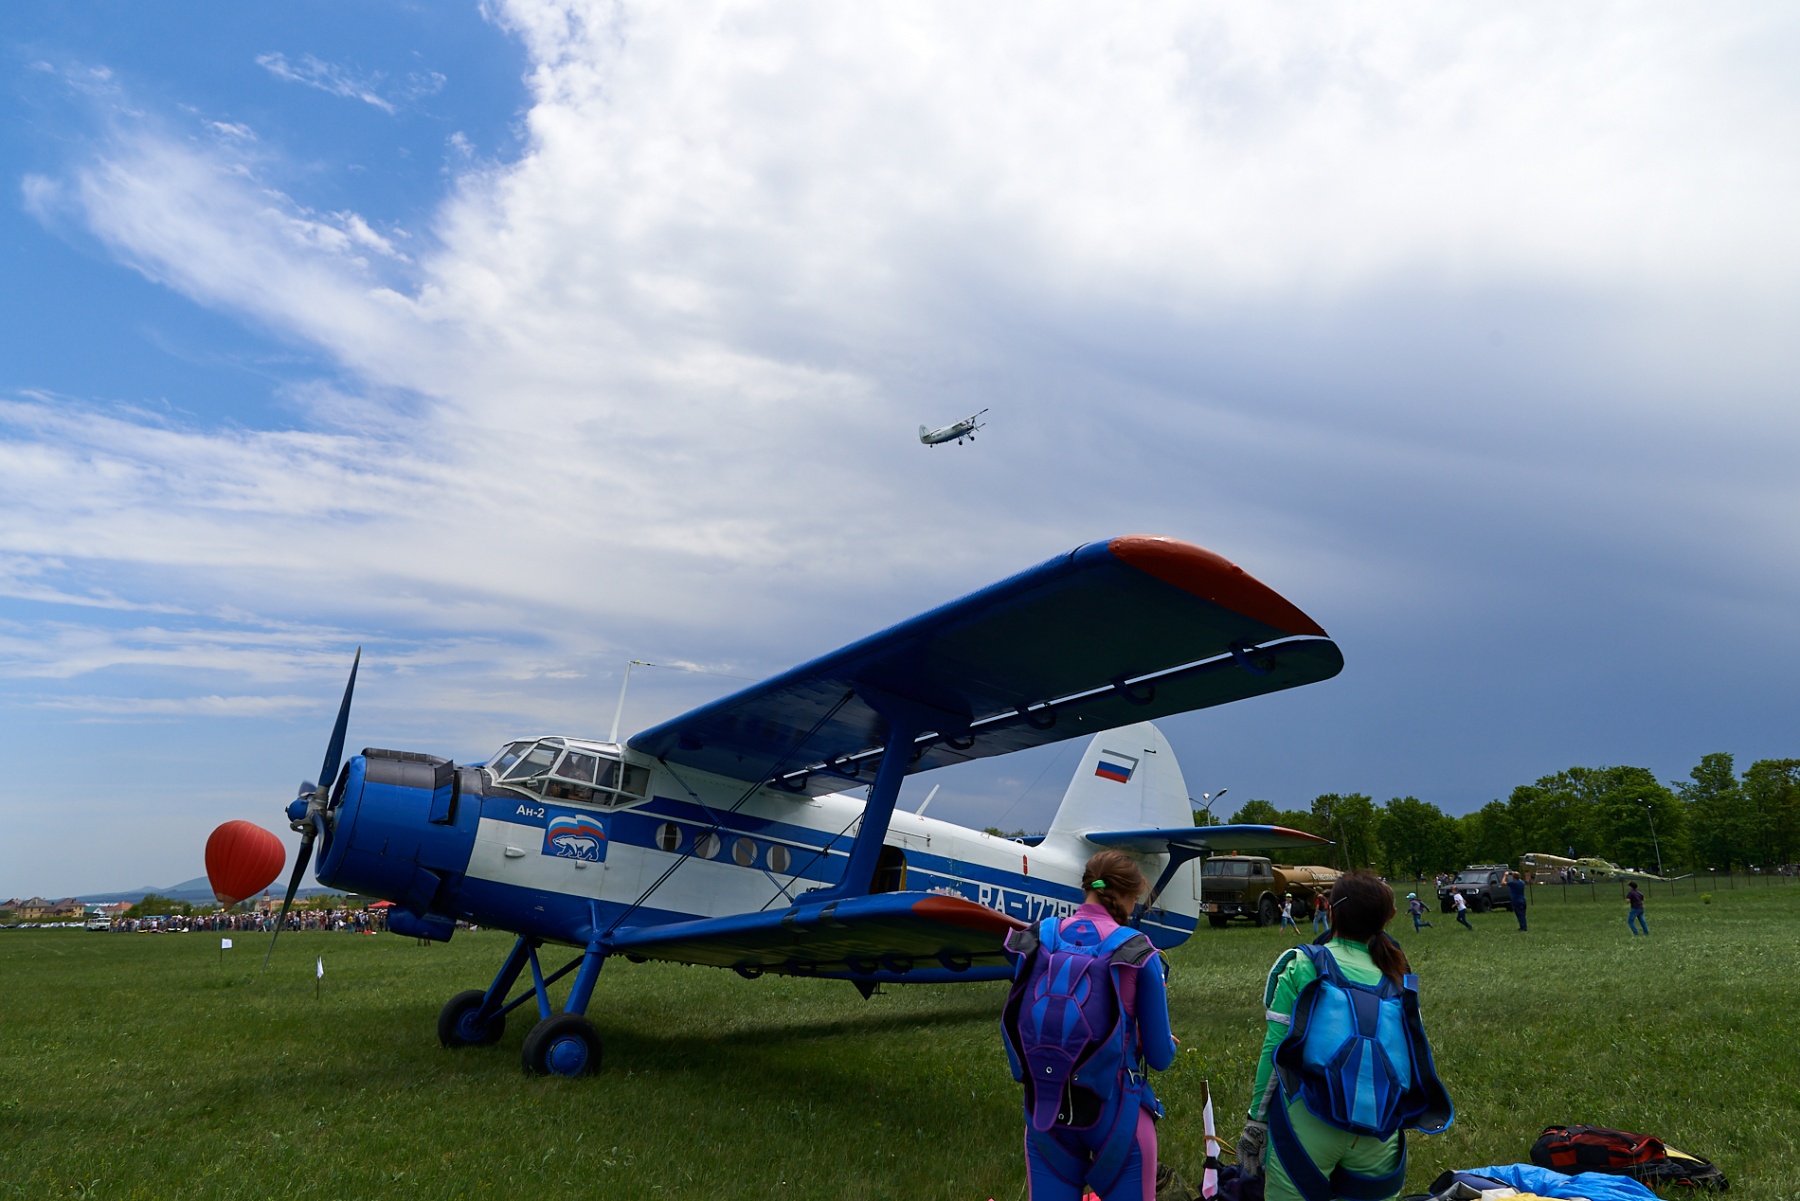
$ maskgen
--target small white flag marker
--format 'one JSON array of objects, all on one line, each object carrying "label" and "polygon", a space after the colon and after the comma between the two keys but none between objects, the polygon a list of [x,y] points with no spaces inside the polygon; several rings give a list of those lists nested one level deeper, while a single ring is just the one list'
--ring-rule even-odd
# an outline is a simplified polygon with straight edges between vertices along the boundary
[{"label": "small white flag marker", "polygon": [[317,959],[316,977],[321,980],[324,974],[322,955]]},{"label": "small white flag marker", "polygon": [[231,949],[233,945],[232,939],[228,938],[221,938],[221,950],[227,949]]}]

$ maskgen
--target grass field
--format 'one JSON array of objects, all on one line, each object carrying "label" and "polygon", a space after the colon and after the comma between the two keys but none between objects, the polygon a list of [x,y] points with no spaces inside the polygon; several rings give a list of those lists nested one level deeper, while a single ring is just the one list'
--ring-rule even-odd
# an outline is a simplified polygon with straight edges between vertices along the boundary
[{"label": "grass field", "polygon": [[[751,983],[719,970],[616,963],[603,974],[590,1011],[607,1042],[604,1071],[579,1082],[524,1077],[517,1052],[531,1016],[517,1014],[499,1047],[446,1052],[435,1041],[435,1013],[453,991],[484,984],[509,945],[506,935],[483,930],[428,949],[394,936],[286,935],[268,976],[245,936],[220,966],[217,936],[2,931],[0,944],[0,1196],[146,1198],[756,1197],[1010,1199],[1022,1197],[1018,1093],[1006,1070],[995,1026],[1003,985],[896,988],[865,1002],[847,984],[767,978]],[[1743,1201],[1800,1198],[1800,1024],[1800,887],[1651,897],[1649,940],[1627,934],[1622,903],[1544,900],[1524,935],[1505,912],[1479,916],[1472,935],[1444,918],[1417,936],[1395,923],[1423,982],[1425,1020],[1459,1118],[1447,1135],[1414,1139],[1409,1188],[1421,1191],[1442,1168],[1521,1161],[1542,1125],[1578,1121],[1650,1132],[1720,1163]],[[1164,1158],[1188,1174],[1198,1163],[1197,1084],[1210,1077],[1228,1137],[1239,1126],[1261,1037],[1260,986],[1283,939],[1276,930],[1203,930],[1173,955],[1172,1013],[1186,1051],[1156,1085],[1171,1113],[1160,1134]],[[323,998],[315,999],[314,959],[325,954]]]}]

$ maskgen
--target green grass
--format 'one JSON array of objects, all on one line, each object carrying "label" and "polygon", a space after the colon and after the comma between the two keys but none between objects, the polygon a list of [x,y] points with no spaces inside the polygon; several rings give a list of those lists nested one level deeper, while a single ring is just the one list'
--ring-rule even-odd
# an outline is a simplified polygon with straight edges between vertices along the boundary
[{"label": "green grass", "polygon": [[[717,970],[617,963],[604,972],[590,1011],[607,1042],[604,1072],[579,1082],[524,1077],[517,1052],[532,1015],[516,1015],[499,1047],[446,1052],[435,1041],[435,1013],[450,993],[487,982],[509,941],[484,930],[429,949],[393,936],[287,935],[267,977],[256,972],[262,948],[243,935],[220,967],[216,936],[5,931],[0,944],[0,1196],[160,1198],[568,1197],[1019,1198],[1022,1194],[1019,1103],[996,1035],[1003,985],[895,988],[865,1003],[847,984],[767,978],[751,983]],[[1443,918],[1418,936],[1395,924],[1423,981],[1425,1020],[1459,1118],[1447,1135],[1414,1139],[1409,1188],[1420,1190],[1443,1168],[1520,1161],[1543,1124],[1578,1121],[1650,1132],[1720,1163],[1744,1200],[1800,1197],[1800,1034],[1796,1030],[1800,888],[1763,887],[1650,899],[1651,939],[1629,937],[1622,903],[1544,900],[1524,935],[1504,912],[1476,917],[1472,935]],[[1173,956],[1172,1011],[1185,1053],[1156,1084],[1171,1113],[1160,1134],[1164,1158],[1189,1173],[1198,1162],[1197,1084],[1210,1076],[1227,1136],[1236,1135],[1261,1039],[1261,979],[1284,940],[1276,930],[1204,930]],[[322,1000],[314,1000],[313,957],[322,951],[328,968]]]}]

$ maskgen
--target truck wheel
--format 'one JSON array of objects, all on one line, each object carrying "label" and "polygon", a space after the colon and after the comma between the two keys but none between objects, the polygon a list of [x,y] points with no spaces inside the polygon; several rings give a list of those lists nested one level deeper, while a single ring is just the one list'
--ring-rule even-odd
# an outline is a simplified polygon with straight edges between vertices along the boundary
[{"label": "truck wheel", "polygon": [[1229,919],[1227,915],[1221,914],[1208,914],[1207,919],[1210,926],[1215,929],[1220,929],[1224,928],[1228,925]]},{"label": "truck wheel", "polygon": [[1449,914],[1453,912],[1454,906],[1448,899],[1440,899],[1440,912],[1443,914]]},{"label": "truck wheel", "polygon": [[1493,906],[1493,902],[1491,898],[1484,894],[1478,894],[1472,907],[1478,913],[1485,913],[1490,912]]},{"label": "truck wheel", "polygon": [[1256,919],[1258,926],[1263,927],[1274,926],[1279,920],[1279,909],[1273,897],[1265,892],[1258,904]]}]

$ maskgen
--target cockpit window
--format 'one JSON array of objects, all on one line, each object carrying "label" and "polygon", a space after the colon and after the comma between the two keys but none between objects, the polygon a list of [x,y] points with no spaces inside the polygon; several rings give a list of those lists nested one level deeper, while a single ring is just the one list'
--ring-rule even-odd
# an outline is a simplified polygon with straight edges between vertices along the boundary
[{"label": "cockpit window", "polygon": [[562,748],[548,744],[540,743],[523,756],[502,777],[507,780],[520,780],[546,773]]},{"label": "cockpit window", "polygon": [[595,773],[600,761],[596,756],[575,751],[571,751],[566,754],[554,773],[563,778],[590,784],[595,783]]},{"label": "cockpit window", "polygon": [[509,744],[494,756],[487,765],[497,776],[503,776],[507,771],[533,743],[522,741]]},{"label": "cockpit window", "polygon": [[510,744],[490,761],[489,767],[510,786],[536,792],[547,797],[599,805],[616,805],[628,803],[647,794],[649,774],[645,767],[621,764],[618,760],[597,752],[566,748],[563,738]]}]

